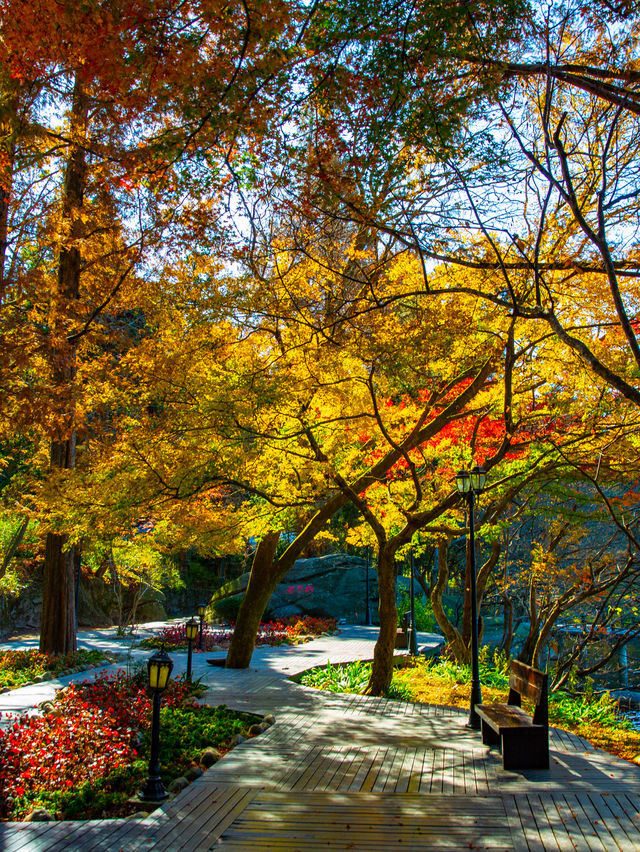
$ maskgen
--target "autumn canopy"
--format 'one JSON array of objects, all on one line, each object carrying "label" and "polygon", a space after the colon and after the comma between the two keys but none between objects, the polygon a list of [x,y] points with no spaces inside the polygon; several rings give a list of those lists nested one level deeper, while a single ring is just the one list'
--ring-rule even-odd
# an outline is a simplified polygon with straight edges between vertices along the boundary
[{"label": "autumn canopy", "polygon": [[[520,605],[530,627],[523,654],[536,662],[559,615],[589,605],[592,619],[606,620],[623,601],[635,607],[638,561],[635,516],[640,420],[640,60],[637,3],[567,0],[549,5],[513,0],[406,2],[219,2],[215,0],[0,0],[0,491],[6,528],[0,584],[7,595],[16,581],[16,552],[28,528],[37,541],[35,565],[43,578],[41,649],[61,653],[75,648],[75,584],[80,572],[126,571],[192,549],[211,555],[254,551],[252,573],[226,664],[248,666],[258,625],[272,592],[298,558],[323,540],[375,551],[380,593],[380,633],[369,691],[379,693],[389,684],[396,625],[396,575],[408,551],[440,556],[433,576],[423,575],[437,622],[458,659],[469,655],[470,605],[464,565],[460,617],[445,608],[450,546],[465,533],[466,519],[452,480],[457,469],[481,462],[490,473],[480,517],[481,563],[477,594]],[[529,558],[507,572],[509,536],[528,523]]]}]

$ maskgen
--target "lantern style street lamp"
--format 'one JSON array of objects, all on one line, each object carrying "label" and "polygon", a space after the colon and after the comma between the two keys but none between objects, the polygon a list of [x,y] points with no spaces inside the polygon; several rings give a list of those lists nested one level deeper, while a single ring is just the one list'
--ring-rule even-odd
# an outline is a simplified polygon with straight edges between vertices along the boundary
[{"label": "lantern style street lamp", "polygon": [[153,694],[152,701],[151,748],[148,775],[144,786],[138,795],[142,801],[158,802],[167,798],[168,794],[163,784],[160,776],[159,755],[159,729],[161,696],[168,684],[169,677],[173,668],[173,662],[164,650],[164,645],[160,650],[153,654],[148,661],[148,684]]},{"label": "lantern style street lamp", "polygon": [[486,481],[486,472],[482,467],[476,466],[471,471],[461,470],[456,475],[456,486],[458,491],[467,502],[469,511],[470,584],[471,608],[471,652],[472,674],[469,727],[478,730],[480,726],[480,719],[475,710],[476,705],[482,702],[479,669],[478,642],[478,625],[477,602],[475,536],[474,511],[475,499],[484,489]]},{"label": "lantern style street lamp", "polygon": [[188,682],[191,682],[192,678],[192,659],[193,643],[198,633],[198,623],[195,618],[192,617],[185,625],[187,642],[188,642],[188,647],[187,670],[186,677]]},{"label": "lantern style street lamp", "polygon": [[206,604],[202,603],[197,606],[197,613],[199,617],[200,622],[199,645],[198,643],[199,650],[203,650],[203,629],[204,619],[206,611]]}]

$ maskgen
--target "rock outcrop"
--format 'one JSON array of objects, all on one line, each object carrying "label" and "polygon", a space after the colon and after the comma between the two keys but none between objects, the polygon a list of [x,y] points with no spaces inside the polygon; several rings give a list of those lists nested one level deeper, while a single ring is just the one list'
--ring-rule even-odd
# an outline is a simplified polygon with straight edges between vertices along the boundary
[{"label": "rock outcrop", "polygon": [[[366,606],[365,589],[366,560],[345,554],[332,554],[326,556],[297,560],[282,582],[277,586],[268,606],[268,617],[279,619],[299,615],[332,616],[339,619],[343,618],[352,623],[364,623]],[[211,603],[244,593],[250,575],[246,573],[224,586],[212,599]],[[377,596],[378,590],[376,573],[374,567],[369,567],[369,598],[371,621],[377,621]]]}]

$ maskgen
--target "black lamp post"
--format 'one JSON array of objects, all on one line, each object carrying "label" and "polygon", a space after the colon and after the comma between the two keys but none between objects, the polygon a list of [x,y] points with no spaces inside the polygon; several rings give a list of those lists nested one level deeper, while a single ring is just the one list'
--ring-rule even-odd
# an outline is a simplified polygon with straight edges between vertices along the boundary
[{"label": "black lamp post", "polygon": [[415,617],[415,597],[414,574],[414,562],[413,551],[411,551],[410,558],[410,610],[411,626],[409,636],[409,651],[412,656],[417,656],[417,637]]},{"label": "black lamp post", "polygon": [[198,623],[194,617],[185,623],[186,635],[188,646],[187,671],[186,675],[187,681],[191,682],[192,676],[192,657],[193,643],[198,633]]},{"label": "black lamp post", "polygon": [[173,662],[163,649],[154,653],[148,661],[148,684],[153,694],[152,703],[151,746],[148,775],[144,786],[138,795],[141,800],[145,801],[156,802],[164,800],[168,795],[160,777],[159,754],[159,719],[161,696],[168,684],[169,677],[173,668]]},{"label": "black lamp post", "polygon": [[476,578],[475,530],[474,521],[474,512],[475,498],[483,491],[486,481],[486,472],[482,467],[476,466],[471,471],[461,470],[456,475],[456,486],[458,491],[467,502],[469,511],[470,579],[471,615],[471,640],[472,674],[469,727],[478,730],[480,726],[480,720],[475,710],[476,705],[482,702],[479,669],[478,646],[478,624]]},{"label": "black lamp post", "polygon": [[365,571],[365,622],[366,626],[371,626],[370,598],[369,587],[369,573],[370,551],[369,547],[367,547],[367,551]]},{"label": "black lamp post", "polygon": [[199,617],[200,621],[200,626],[199,641],[198,645],[200,651],[203,649],[203,629],[204,619],[206,611],[206,604],[202,603],[197,606],[197,613]]}]

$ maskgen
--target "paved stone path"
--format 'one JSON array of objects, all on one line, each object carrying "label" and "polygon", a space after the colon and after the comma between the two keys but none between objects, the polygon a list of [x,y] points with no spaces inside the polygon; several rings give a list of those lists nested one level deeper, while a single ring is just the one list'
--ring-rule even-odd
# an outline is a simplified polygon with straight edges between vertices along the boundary
[{"label": "paved stone path", "polygon": [[371,657],[375,633],[373,628],[347,628],[340,637],[322,638],[299,648],[258,648],[250,670],[232,671],[205,665],[210,655],[198,655],[193,671],[206,674],[209,687],[204,700],[261,713],[273,712],[278,722],[261,736],[241,744],[173,800],[145,819],[32,824],[21,823],[0,825],[0,847],[7,852],[81,850],[85,851],[218,850],[379,850],[391,847],[406,850],[559,850],[640,851],[640,768],[597,750],[576,736],[552,730],[550,770],[504,772],[498,752],[482,745],[479,735],[465,727],[467,714],[453,709],[357,696],[335,695],[301,687],[285,677],[320,663]]},{"label": "paved stone path", "polygon": [[[140,632],[135,636],[118,637],[116,629],[110,628],[81,631],[78,635],[78,648],[100,650],[120,658],[119,662],[111,666],[103,666],[100,670],[113,671],[140,663],[149,656],[149,651],[135,647],[135,643],[166,624],[166,622],[154,622],[142,626]],[[72,682],[92,677],[91,670],[64,676],[52,680],[30,685],[4,693],[0,693],[0,728],[8,724],[7,714],[32,712],[39,704],[52,698],[58,690]],[[39,644],[38,637],[24,637],[0,643],[0,650],[37,649]]]}]

